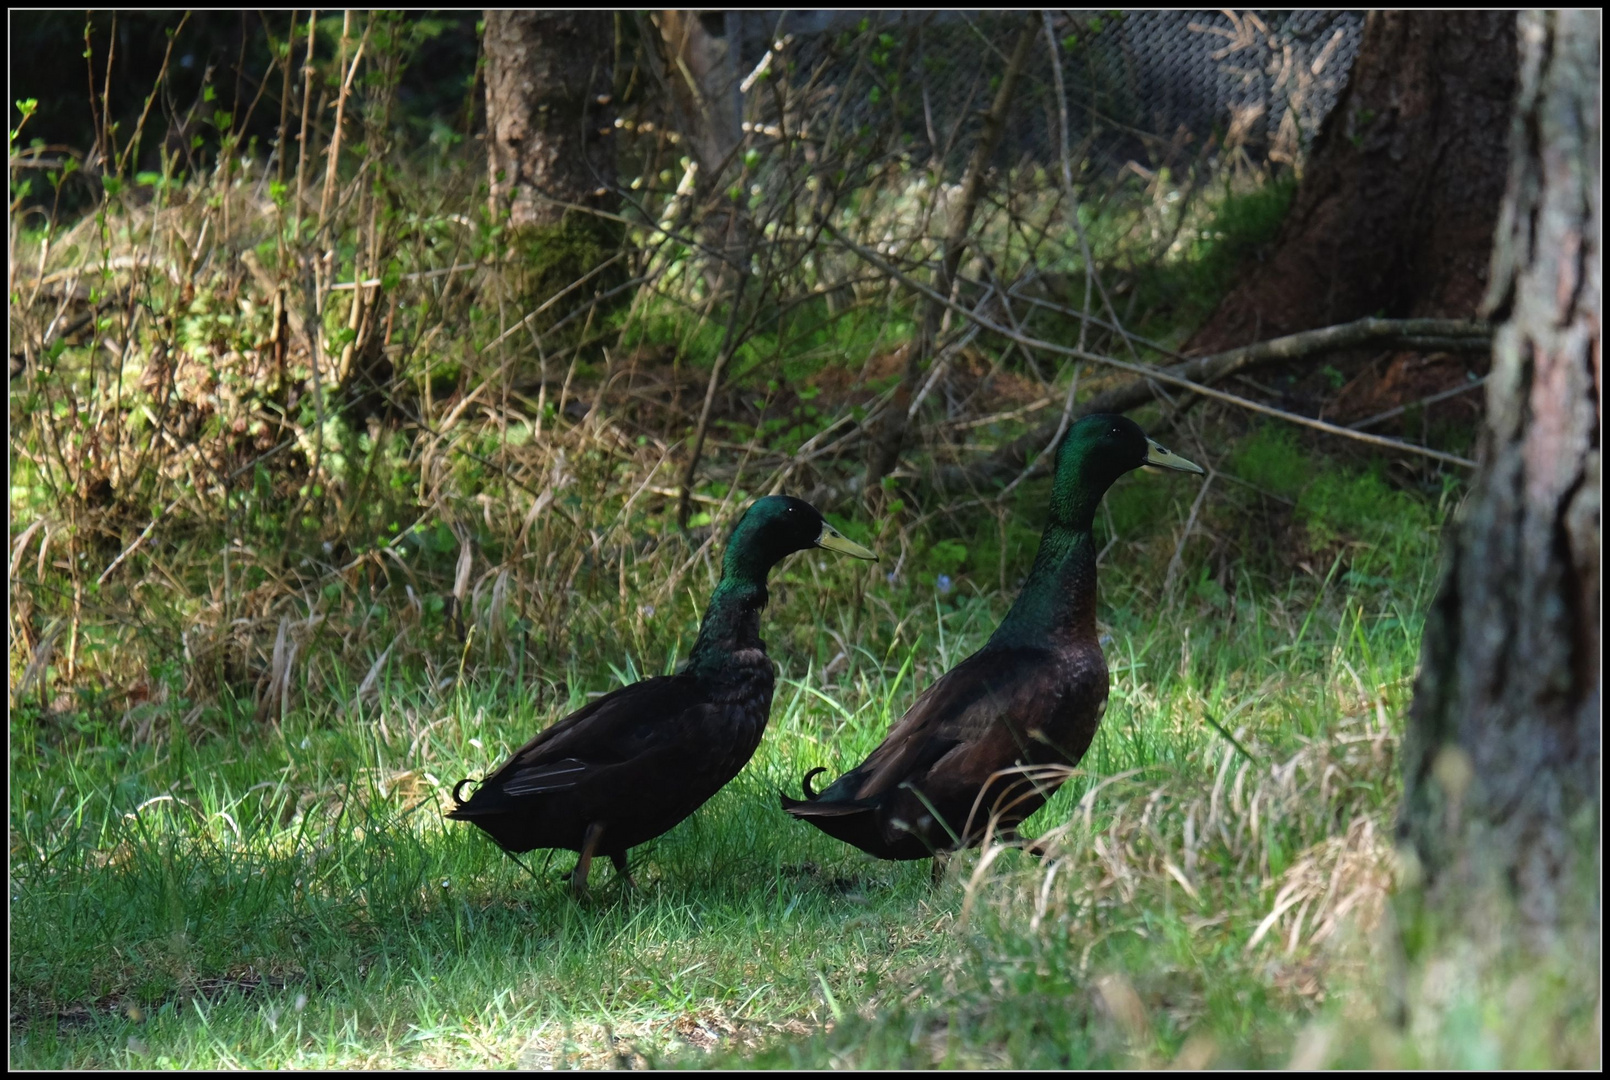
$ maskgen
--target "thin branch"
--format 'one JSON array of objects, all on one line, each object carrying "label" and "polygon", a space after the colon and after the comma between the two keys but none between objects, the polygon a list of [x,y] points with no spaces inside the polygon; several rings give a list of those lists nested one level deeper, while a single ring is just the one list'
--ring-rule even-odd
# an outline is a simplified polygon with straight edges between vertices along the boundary
[{"label": "thin branch", "polygon": [[[1030,337],[993,322],[939,294],[927,286],[901,273],[874,252],[852,241],[830,225],[823,228],[836,240],[868,262],[918,292],[973,321],[983,328],[1026,347],[1094,362],[1138,375],[1142,383],[1148,379],[1189,390],[1198,394],[1324,432],[1469,468],[1475,468],[1475,461],[1406,442],[1368,434],[1293,413],[1208,387],[1165,369],[1149,369],[1141,365]],[[1257,349],[1273,350],[1278,356],[1289,348],[1290,337],[1236,351],[1250,353]],[[1387,320],[1360,320],[1356,323],[1306,333],[1339,338],[1350,327]],[[1105,393],[1086,405],[1091,410],[1110,396]],[[941,486],[951,486],[950,469],[941,474]],[[1370,334],[1360,333],[1367,340]]]},{"label": "thin branch", "polygon": [[909,418],[907,403],[913,400],[923,366],[944,328],[940,323],[945,310],[956,308],[951,298],[955,276],[966,246],[965,241],[983,190],[986,168],[1000,140],[1014,91],[1024,68],[1035,30],[1032,20],[1023,26],[990,110],[986,116],[965,175],[957,204],[949,223],[942,260],[935,275],[935,289],[923,291],[940,300],[927,306],[916,338],[909,347],[906,365],[895,400],[895,406],[889,414],[866,473],[866,490],[871,490],[894,469],[904,444]]},{"label": "thin branch", "polygon": [[1464,385],[1430,395],[1417,401],[1398,406],[1349,425],[1353,430],[1361,430],[1403,413],[1412,408],[1422,407],[1466,393],[1483,386],[1487,383],[1487,376]]},{"label": "thin branch", "polygon": [[[1122,338],[1131,355],[1138,357],[1133,340],[1123,328],[1110,297],[1097,272],[1088,238],[1079,214],[1079,207],[1072,180],[1071,160],[1068,150],[1068,123],[1067,102],[1058,43],[1053,29],[1050,11],[1045,9],[1042,13],[1044,28],[1049,46],[1061,124],[1062,172],[1064,195],[1068,202],[1069,215],[1079,241],[1086,283],[1086,315],[1089,309],[1089,286],[1093,283],[1112,324]],[[1081,348],[1084,331],[1081,327]]]},{"label": "thin branch", "polygon": [[1182,563],[1183,550],[1195,526],[1208,489],[1219,473],[1210,467],[1209,472],[1201,484],[1188,516],[1186,523],[1166,571],[1162,592],[1163,596],[1169,596]]}]

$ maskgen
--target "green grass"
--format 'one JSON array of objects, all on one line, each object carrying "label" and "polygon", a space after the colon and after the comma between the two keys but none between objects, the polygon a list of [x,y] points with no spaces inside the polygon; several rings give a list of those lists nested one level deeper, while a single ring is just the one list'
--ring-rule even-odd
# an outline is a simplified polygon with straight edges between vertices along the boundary
[{"label": "green grass", "polygon": [[[141,295],[173,325],[158,364],[157,317],[127,324],[121,355],[102,347],[114,324],[64,343],[13,385],[12,419],[31,423],[14,460],[10,780],[12,1059],[32,1068],[491,1066],[748,1063],[809,1065],[1574,1064],[1596,1056],[1596,983],[1567,962],[1538,974],[1460,960],[1465,997],[1437,997],[1412,1045],[1381,1026],[1392,962],[1369,933],[1388,924],[1397,747],[1436,567],[1437,531],[1458,488],[1320,454],[1287,429],[1220,424],[1184,450],[1223,475],[1191,516],[1199,481],[1140,473],[1116,485],[1098,522],[1111,706],[1090,754],[1024,831],[1047,842],[1046,860],[994,846],[958,857],[937,892],[924,864],[881,864],[785,816],[775,798],[817,764],[834,774],[859,762],[924,687],[982,643],[1009,604],[1044,524],[1046,482],[1023,483],[1009,504],[929,505],[916,450],[912,478],[881,520],[834,515],[847,534],[884,551],[878,567],[798,556],[776,575],[764,633],[781,672],[769,731],[750,767],[686,823],[630,853],[641,890],[626,895],[604,864],[579,903],[562,881],[573,856],[533,857],[536,881],[471,827],[442,820],[453,781],[489,770],[529,736],[599,692],[673,664],[691,640],[714,574],[705,528],[721,530],[843,403],[808,380],[836,365],[879,392],[896,376],[870,367],[913,334],[910,301],[862,282],[853,258],[803,265],[798,284],[830,291],[766,308],[732,358],[727,386],[758,403],[758,418],[715,416],[691,534],[677,531],[671,502],[682,420],[630,419],[631,395],[605,402],[603,372],[671,363],[701,387],[727,323],[667,276],[632,313],[602,311],[620,346],[601,366],[589,347],[552,363],[538,397],[460,412],[480,389],[509,389],[536,361],[522,339],[482,356],[517,314],[495,275],[478,287],[402,277],[483,254],[501,241],[446,180],[425,186],[391,175],[400,217],[382,222],[396,250],[383,267],[359,267],[353,221],[336,228],[340,280],[372,270],[398,287],[394,385],[410,407],[389,420],[269,400],[271,307],[205,276],[193,299],[152,270]],[[1128,273],[1137,326],[1173,341],[1219,296],[1233,263],[1273,234],[1291,193],[1278,185],[1198,206],[1169,253]],[[146,248],[185,260],[213,217],[271,269],[300,250],[286,223],[232,189],[188,201],[189,234],[134,200],[111,198],[106,220],[51,230],[54,274]],[[1176,221],[1161,205],[1113,208],[1088,223],[1102,265],[1144,257]],[[907,234],[920,184],[839,211]],[[1028,256],[997,206],[980,226],[1007,279]],[[855,448],[787,481],[798,488],[858,467]],[[83,464],[112,439],[110,497]],[[1019,210],[1049,220],[1053,188],[1033,183]],[[1066,237],[1034,257],[1078,277]],[[449,605],[460,566],[468,570],[459,626]],[[307,356],[291,351],[287,386],[301,386]],[[556,397],[599,413],[578,425]],[[1038,417],[984,432],[1006,440]],[[269,458],[288,430],[300,449]]]},{"label": "green grass", "polygon": [[[944,561],[956,584],[940,596],[930,566],[886,581],[884,568],[797,557],[777,576],[765,634],[781,670],[768,736],[744,773],[688,821],[631,854],[640,891],[624,894],[607,865],[594,870],[592,898],[576,902],[560,880],[573,856],[534,854],[535,882],[476,831],[440,817],[452,782],[490,767],[532,733],[594,694],[673,659],[604,641],[572,671],[516,676],[478,652],[443,690],[411,667],[392,666],[363,702],[349,683],[294,700],[281,728],[226,707],[197,728],[184,701],[139,706],[148,728],[19,710],[12,716],[12,1059],[26,1067],[426,1067],[703,1061],[702,1049],[765,1064],[1111,1064],[1166,1061],[1210,1044],[1215,1063],[1281,1064],[1305,1020],[1322,1015],[1334,943],[1310,941],[1328,901],[1312,898],[1306,932],[1286,913],[1250,952],[1247,945],[1292,874],[1339,873],[1379,904],[1397,775],[1393,752],[1418,653],[1420,613],[1430,594],[1435,537],[1395,546],[1352,535],[1343,550],[1392,558],[1383,574],[1281,574],[1269,550],[1249,553],[1225,588],[1205,573],[1200,536],[1186,547],[1185,570],[1167,593],[1161,580],[1193,493],[1137,475],[1113,491],[1118,537],[1104,558],[1102,623],[1112,675],[1112,705],[1082,768],[1024,830],[1051,836],[1056,854],[1043,864],[1017,851],[961,855],[937,893],[928,888],[926,863],[882,864],[789,819],[775,802],[812,765],[842,771],[868,752],[921,688],[983,642],[1008,603],[1032,543],[1033,517],[1008,529],[1005,574],[986,544]],[[671,603],[645,641],[690,641],[698,614],[692,601]],[[1391,492],[1384,526],[1418,527],[1439,509],[1423,496]],[[1252,512],[1240,491],[1209,500],[1205,524]],[[1211,717],[1255,756],[1248,762],[1203,717]]]}]

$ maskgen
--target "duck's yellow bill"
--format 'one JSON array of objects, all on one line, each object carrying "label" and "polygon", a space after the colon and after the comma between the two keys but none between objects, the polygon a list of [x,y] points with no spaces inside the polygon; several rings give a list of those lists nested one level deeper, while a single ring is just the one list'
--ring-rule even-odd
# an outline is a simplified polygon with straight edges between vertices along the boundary
[{"label": "duck's yellow bill", "polygon": [[1205,475],[1205,470],[1187,459],[1170,451],[1154,440],[1148,438],[1148,453],[1145,465]]},{"label": "duck's yellow bill", "polygon": [[817,547],[840,552],[861,559],[877,561],[877,557],[874,552],[850,540],[824,521],[819,537],[815,540]]}]

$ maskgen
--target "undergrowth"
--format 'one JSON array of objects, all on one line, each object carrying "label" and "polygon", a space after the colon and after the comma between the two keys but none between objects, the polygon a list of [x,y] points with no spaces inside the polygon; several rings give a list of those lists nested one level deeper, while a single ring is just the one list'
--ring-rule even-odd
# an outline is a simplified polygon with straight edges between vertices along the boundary
[{"label": "undergrowth", "polygon": [[[1400,557],[1393,584],[1375,589],[1301,575],[1274,589],[1268,558],[1246,560],[1222,603],[1157,578],[1178,540],[1190,493],[1176,490],[1141,529],[1104,531],[1102,621],[1113,674],[1113,704],[1083,767],[1028,826],[1055,842],[1045,865],[997,848],[957,860],[949,884],[930,894],[925,865],[877,863],[787,819],[774,802],[808,767],[853,765],[925,685],[982,642],[1002,613],[1031,552],[1034,525],[1009,518],[1006,589],[983,549],[894,573],[804,555],[781,568],[765,632],[782,669],[768,737],[747,771],[687,823],[632,853],[642,891],[624,895],[611,874],[596,874],[594,900],[573,902],[559,879],[570,859],[532,859],[541,883],[441,814],[452,781],[484,770],[543,724],[601,690],[667,666],[692,638],[714,566],[700,563],[681,592],[636,618],[661,632],[597,642],[597,666],[515,668],[467,649],[443,683],[389,660],[367,690],[346,682],[312,693],[301,667],[284,713],[254,721],[247,701],[184,727],[183,702],[167,702],[140,738],[106,728],[65,738],[52,718],[24,709],[13,720],[13,930],[14,1054],[37,1065],[423,1065],[660,1060],[691,1048],[750,1046],[831,1024],[830,1040],[864,1012],[879,1034],[856,1042],[867,1063],[920,1060],[875,1048],[921,1018],[918,1047],[934,1045],[936,1006],[956,1001],[953,1060],[1104,1061],[1128,1047],[1065,1026],[996,1028],[988,1017],[1009,972],[1050,1010],[1064,991],[1139,958],[1134,939],[1162,944],[1196,971],[1157,1038],[1165,1049],[1255,987],[1261,1061],[1291,1037],[1284,1015],[1313,1015],[1328,985],[1323,948],[1352,915],[1374,919],[1384,895],[1384,822],[1396,789],[1393,754],[1429,578],[1432,541]],[[1251,944],[1258,922],[1294,888],[1302,903]],[[1254,494],[1225,497],[1202,522],[1254,512]],[[1112,492],[1118,517],[1128,496],[1171,477],[1134,476]],[[1249,761],[1205,721],[1209,716],[1254,756]]]},{"label": "undergrowth", "polygon": [[[1345,1033],[1393,1022],[1372,991],[1393,961],[1371,935],[1387,922],[1399,740],[1442,524],[1461,488],[1441,470],[1357,455],[1211,407],[1169,415],[1171,443],[1213,472],[1207,483],[1137,473],[1112,489],[1097,523],[1112,704],[1090,754],[1027,828],[1049,844],[1044,861],[994,845],[958,858],[936,892],[923,865],[876,863],[786,818],[775,802],[810,767],[855,765],[924,687],[985,640],[1014,595],[1044,524],[1046,481],[945,501],[926,484],[932,449],[983,454],[1056,412],[1075,376],[984,335],[956,340],[916,415],[923,433],[873,514],[851,497],[828,506],[833,523],[883,556],[876,568],[801,555],[776,573],[764,635],[781,672],[769,732],[749,768],[690,820],[631,854],[642,890],[626,895],[606,870],[582,903],[559,884],[569,856],[519,867],[441,816],[449,790],[591,696],[673,665],[693,640],[727,530],[755,495],[839,491],[864,462],[868,421],[888,405],[920,316],[908,294],[811,230],[823,219],[925,278],[953,187],[896,154],[830,172],[771,145],[743,166],[762,245],[748,294],[719,296],[700,271],[678,170],[644,139],[623,154],[622,175],[639,174],[617,266],[538,303],[520,287],[519,245],[485,209],[484,162],[438,124],[424,150],[405,139],[393,96],[421,41],[377,15],[363,79],[342,78],[358,23],[326,17],[308,84],[349,108],[345,144],[315,121],[304,163],[263,161],[223,113],[203,154],[136,171],[69,157],[12,201],[10,453],[11,1053],[24,1068],[528,1066],[750,1061],[766,1064],[1573,1064],[1597,1053],[1576,968],[1535,979],[1514,1010],[1450,1011],[1482,1038],[1407,1045],[1376,1034],[1367,1059]],[[1175,345],[1285,213],[1289,184],[1194,185],[1185,199],[1167,179],[1114,187],[1079,210],[1122,322]],[[957,286],[970,303],[1009,280],[1039,299],[1025,326],[1044,338],[1117,353],[1118,339],[1075,325],[1087,280],[1058,185],[1026,166],[997,179]],[[1551,1047],[1504,1034],[1544,1008],[1566,1019]],[[708,399],[709,437],[688,481],[688,432]],[[92,180],[93,210],[67,215],[60,192]],[[138,162],[139,138],[101,132]],[[1519,994],[1489,963],[1482,986]]]}]

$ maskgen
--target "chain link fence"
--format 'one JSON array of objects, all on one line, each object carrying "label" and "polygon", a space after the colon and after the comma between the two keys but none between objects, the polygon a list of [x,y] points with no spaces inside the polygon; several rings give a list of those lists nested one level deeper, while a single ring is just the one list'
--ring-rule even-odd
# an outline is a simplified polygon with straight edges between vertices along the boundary
[{"label": "chain link fence", "polygon": [[[1202,151],[1246,153],[1249,163],[1290,165],[1309,144],[1339,97],[1361,40],[1364,13],[1307,11],[1051,12],[1067,99],[1070,147],[1076,166],[1110,172],[1132,161],[1155,170]],[[804,92],[792,117],[779,114],[774,98],[751,92],[748,104],[764,125],[792,121],[807,137],[835,123],[840,130],[883,130],[913,157],[942,159],[948,173],[962,170],[1000,71],[1028,15],[987,12],[757,12],[729,18],[728,32],[739,34],[738,67],[743,74],[781,66]],[[1059,111],[1049,45],[1041,31],[1019,88],[995,162],[1049,165],[1060,158]]]}]

